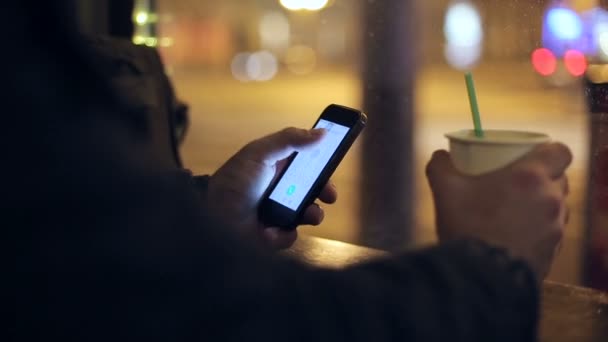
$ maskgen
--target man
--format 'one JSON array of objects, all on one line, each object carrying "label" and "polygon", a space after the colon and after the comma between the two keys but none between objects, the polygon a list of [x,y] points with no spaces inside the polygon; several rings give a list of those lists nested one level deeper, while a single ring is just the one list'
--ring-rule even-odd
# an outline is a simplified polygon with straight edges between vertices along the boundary
[{"label": "man", "polygon": [[[4,194],[7,200],[3,238],[12,263],[4,285],[12,318],[7,340],[75,340],[348,341],[531,341],[536,338],[539,284],[547,273],[567,219],[564,201],[568,189],[564,171],[572,159],[567,148],[559,144],[546,144],[510,166],[482,177],[468,177],[456,172],[446,152],[436,152],[427,169],[436,202],[440,246],[395,256],[338,271],[313,268],[272,253],[268,245],[279,248],[290,245],[296,237],[259,224],[255,208],[281,159],[293,151],[317,141],[323,133],[290,128],[249,143],[199,187],[201,183],[174,163],[160,157],[151,141],[153,123],[140,112],[129,106],[98,68],[95,53],[74,32],[67,15],[49,3],[25,2],[9,4],[0,23],[11,49],[0,57],[5,67],[5,133]],[[319,223],[323,212],[315,205],[308,209],[306,223]],[[319,197],[331,203],[337,196],[330,184]]]}]

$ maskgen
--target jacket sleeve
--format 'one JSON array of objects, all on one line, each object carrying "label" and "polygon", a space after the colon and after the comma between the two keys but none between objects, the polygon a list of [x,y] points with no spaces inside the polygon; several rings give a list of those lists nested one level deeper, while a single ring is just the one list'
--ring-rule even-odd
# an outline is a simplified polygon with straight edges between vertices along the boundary
[{"label": "jacket sleeve", "polygon": [[209,175],[198,175],[193,177],[193,182],[198,192],[202,195],[206,194],[208,189],[208,185],[210,177]]},{"label": "jacket sleeve", "polygon": [[[309,284],[304,285],[309,298],[293,298],[288,288],[286,298],[295,299],[294,310],[282,309],[293,313],[287,316],[303,314],[299,322],[316,328],[304,333],[310,335],[309,340],[324,340],[332,336],[332,341],[349,336],[348,341],[381,341],[386,340],[421,341],[534,341],[537,335],[538,305],[539,301],[534,277],[523,262],[510,259],[503,251],[478,241],[462,241],[409,253],[336,272],[315,270]],[[195,176],[193,180],[196,189],[201,193],[206,193],[209,176]],[[293,335],[290,340],[302,339],[303,329],[295,329],[287,323],[283,336]],[[263,318],[259,325],[263,327],[267,318]],[[246,337],[250,331],[238,331]],[[302,282],[295,282],[294,286],[301,286]],[[346,327],[346,331],[340,331],[339,327]],[[319,330],[326,334],[313,334]],[[278,310],[270,316],[277,316]]]}]

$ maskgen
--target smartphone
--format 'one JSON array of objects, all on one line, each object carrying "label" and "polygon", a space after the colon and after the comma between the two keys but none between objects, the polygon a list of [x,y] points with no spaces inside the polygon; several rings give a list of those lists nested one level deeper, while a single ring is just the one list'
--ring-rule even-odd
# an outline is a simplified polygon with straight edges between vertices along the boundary
[{"label": "smartphone", "polygon": [[269,226],[273,226],[288,230],[295,229],[300,221],[307,207],[313,203],[355,140],[366,125],[367,117],[363,112],[343,106],[332,104],[326,108],[313,126],[313,128],[323,128],[326,132],[320,142],[312,149],[294,153],[289,159],[287,165],[280,174],[272,182],[262,200],[259,207],[259,216],[262,222]]}]

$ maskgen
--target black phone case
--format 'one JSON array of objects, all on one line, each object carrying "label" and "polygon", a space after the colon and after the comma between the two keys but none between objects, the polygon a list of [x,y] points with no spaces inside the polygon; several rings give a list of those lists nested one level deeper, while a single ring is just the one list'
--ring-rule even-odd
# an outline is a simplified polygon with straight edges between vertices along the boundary
[{"label": "black phone case", "polygon": [[[263,223],[267,225],[280,227],[285,230],[294,230],[301,221],[306,208],[312,204],[319,195],[325,185],[337,168],[354,142],[365,127],[367,118],[364,113],[357,111],[361,115],[359,120],[350,130],[345,139],[340,145],[326,165],[313,186],[298,208],[294,217],[288,222],[284,222],[280,219],[273,220],[271,213],[269,208],[264,206],[264,204],[271,205],[267,202],[276,203],[268,198],[269,196],[290,166],[295,156],[290,157],[289,162],[281,173],[275,179],[264,195],[259,211],[259,215]],[[333,105],[350,110],[354,110],[343,106]]]}]

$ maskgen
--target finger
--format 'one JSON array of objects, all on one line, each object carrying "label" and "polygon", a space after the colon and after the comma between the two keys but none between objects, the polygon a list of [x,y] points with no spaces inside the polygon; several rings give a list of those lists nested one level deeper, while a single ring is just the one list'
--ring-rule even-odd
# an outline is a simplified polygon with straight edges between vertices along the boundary
[{"label": "finger", "polygon": [[434,152],[426,168],[426,174],[430,184],[431,188],[434,189],[441,184],[444,184],[454,178],[460,175],[459,171],[456,169],[448,152],[444,150],[440,150],[435,152]]},{"label": "finger", "polygon": [[297,230],[282,230],[279,228],[273,227],[265,228],[262,232],[265,242],[272,248],[277,250],[291,247],[296,240],[298,235]]},{"label": "finger", "polygon": [[325,130],[321,129],[306,130],[291,127],[282,130],[278,132],[256,140],[246,146],[245,151],[251,154],[252,159],[272,165],[274,165],[279,161],[288,157],[294,152],[301,150],[306,147],[309,147],[320,141],[324,134]]},{"label": "finger", "polygon": [[321,201],[328,204],[332,204],[336,202],[337,200],[338,193],[334,183],[330,180],[324,187],[320,193],[318,197]]},{"label": "finger", "polygon": [[567,168],[572,163],[572,155],[568,147],[560,143],[549,143],[547,144],[543,144],[537,147],[522,159],[523,162],[540,162],[549,172],[552,178],[558,178],[562,176]]},{"label": "finger", "polygon": [[289,158],[284,158],[286,159],[279,160],[276,164],[276,173],[279,174],[287,167],[289,160]]},{"label": "finger", "polygon": [[314,203],[308,207],[305,211],[302,217],[301,222],[302,225],[311,225],[315,226],[320,224],[323,220],[325,215],[323,210],[318,204]]},{"label": "finger", "polygon": [[285,159],[279,160],[275,165],[275,172],[273,177],[272,178],[271,183],[277,180],[287,166],[289,161],[289,157]]}]

